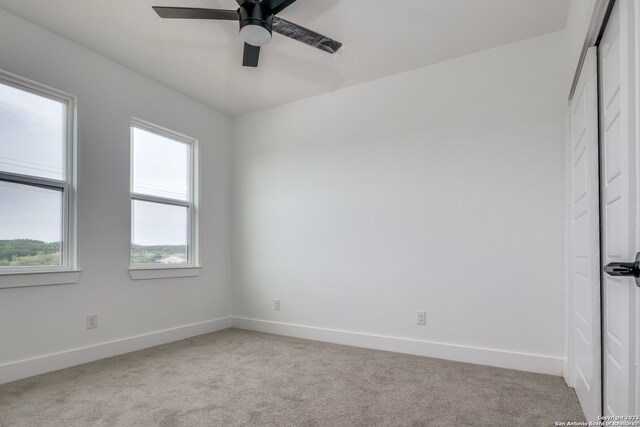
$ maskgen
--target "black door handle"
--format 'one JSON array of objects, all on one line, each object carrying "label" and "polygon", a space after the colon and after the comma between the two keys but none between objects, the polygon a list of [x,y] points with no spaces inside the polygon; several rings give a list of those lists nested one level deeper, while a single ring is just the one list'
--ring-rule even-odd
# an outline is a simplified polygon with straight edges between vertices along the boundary
[{"label": "black door handle", "polygon": [[635,278],[636,285],[640,288],[640,253],[638,253],[634,262],[616,262],[607,264],[604,268],[604,270],[608,275],[615,276],[631,276]]},{"label": "black door handle", "polygon": [[605,266],[604,269],[606,273],[612,276],[635,276],[638,268],[635,263],[630,263],[611,263]]}]

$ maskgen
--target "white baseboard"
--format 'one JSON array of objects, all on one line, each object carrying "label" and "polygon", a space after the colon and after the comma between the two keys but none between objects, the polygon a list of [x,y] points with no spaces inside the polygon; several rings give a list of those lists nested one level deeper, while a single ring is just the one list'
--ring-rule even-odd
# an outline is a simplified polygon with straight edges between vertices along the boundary
[{"label": "white baseboard", "polygon": [[4,364],[0,365],[0,384],[17,380],[106,358],[180,340],[229,328],[232,323],[231,316],[149,333],[83,347]]},{"label": "white baseboard", "polygon": [[442,343],[406,338],[402,338],[339,330],[239,317],[234,316],[231,321],[234,328],[263,332],[340,344],[430,357],[469,363],[561,376],[563,372],[563,359],[558,357],[514,352]]},{"label": "white baseboard", "polygon": [[237,328],[354,346],[437,358],[525,371],[555,375],[563,375],[563,359],[556,357],[440,343],[421,340],[322,328],[239,317],[226,317],[159,331],[41,356],[0,365],[0,384],[13,381],[106,358],[229,328],[233,326]]}]

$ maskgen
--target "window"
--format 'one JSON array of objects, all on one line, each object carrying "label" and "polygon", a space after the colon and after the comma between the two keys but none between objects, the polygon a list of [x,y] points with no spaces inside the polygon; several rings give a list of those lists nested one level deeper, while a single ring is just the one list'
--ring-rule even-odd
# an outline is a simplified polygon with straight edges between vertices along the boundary
[{"label": "window", "polygon": [[196,140],[139,120],[133,120],[131,128],[132,159],[131,190],[132,215],[131,264],[133,268],[192,267],[197,265],[196,228],[196,211],[195,170]]},{"label": "window", "polygon": [[[0,72],[0,274],[59,271],[67,271],[75,268],[73,215],[75,211],[73,182],[74,152],[74,123],[75,103],[73,97],[6,73]],[[22,286],[22,284],[2,280],[0,287]],[[46,283],[29,283],[38,284],[71,283],[65,280],[57,282],[48,278]]]}]

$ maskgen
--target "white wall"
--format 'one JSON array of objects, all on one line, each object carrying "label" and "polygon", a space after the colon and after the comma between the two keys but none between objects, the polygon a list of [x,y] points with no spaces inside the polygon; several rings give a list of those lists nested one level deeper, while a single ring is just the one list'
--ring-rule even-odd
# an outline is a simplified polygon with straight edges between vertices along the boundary
[{"label": "white wall", "polygon": [[[0,290],[0,381],[3,367],[18,372],[21,365],[6,365],[25,359],[226,317],[230,315],[229,211],[231,119],[211,109],[71,42],[0,10],[0,68],[78,96],[79,114],[78,259],[82,274],[78,284]],[[200,233],[202,274],[197,278],[132,281],[128,273],[130,236],[129,165],[129,120],[132,115],[199,139],[201,177]],[[85,329],[86,313],[99,313],[99,328],[92,330]],[[98,351],[93,358],[106,354]]]},{"label": "white wall", "polygon": [[[454,60],[238,118],[234,122],[233,211],[233,322],[267,330],[295,331],[275,322],[417,340],[412,343],[431,342],[513,352],[512,363],[492,362],[500,365],[559,374],[564,350],[564,126],[567,90],[566,33],[560,32],[459,58]],[[534,367],[517,353],[539,356],[543,367]],[[416,326],[417,310],[427,311],[427,326]],[[470,352],[455,359],[481,362]],[[281,311],[271,309],[274,297],[282,299]],[[447,354],[424,350],[425,354]]]},{"label": "white wall", "polygon": [[[543,361],[541,371],[555,372],[563,353],[564,298],[563,277],[563,144],[567,88],[567,33],[563,32],[532,39],[235,119],[234,123],[233,228],[233,312],[238,325],[248,318],[405,339],[419,346],[431,342],[491,350],[488,354],[531,354]],[[79,263],[83,272],[79,284],[0,290],[0,369],[17,371],[22,360],[230,316],[230,158],[231,120],[218,113],[86,49],[0,10],[0,68],[74,94],[79,99]],[[202,276],[170,280],[131,281],[128,274],[129,220],[129,157],[128,117],[136,116],[200,139]],[[100,328],[88,331],[84,324],[84,314],[98,312]],[[525,357],[497,363],[532,370]],[[415,326],[416,310],[427,310],[427,327]],[[282,311],[272,311],[272,298],[282,299]],[[482,361],[476,352],[470,360]]]}]

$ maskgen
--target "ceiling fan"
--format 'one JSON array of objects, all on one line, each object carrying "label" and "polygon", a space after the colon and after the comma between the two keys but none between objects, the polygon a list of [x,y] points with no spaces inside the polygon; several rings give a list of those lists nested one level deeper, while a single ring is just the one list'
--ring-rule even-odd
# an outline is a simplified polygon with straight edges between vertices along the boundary
[{"label": "ceiling fan", "polygon": [[244,42],[243,66],[250,67],[257,67],[259,60],[260,48],[270,42],[272,35],[272,31],[332,54],[341,49],[342,43],[305,28],[276,16],[280,12],[295,2],[297,0],[236,0],[240,7],[236,10],[152,6],[160,18],[183,19],[201,19],[239,21],[240,27],[240,35]]}]

